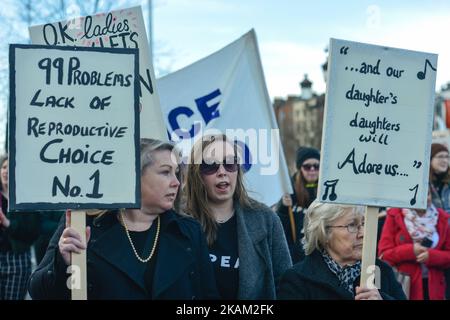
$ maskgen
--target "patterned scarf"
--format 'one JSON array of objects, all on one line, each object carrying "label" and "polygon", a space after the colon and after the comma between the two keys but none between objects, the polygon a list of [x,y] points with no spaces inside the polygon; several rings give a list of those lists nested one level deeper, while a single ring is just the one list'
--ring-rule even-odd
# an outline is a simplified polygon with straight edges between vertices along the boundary
[{"label": "patterned scarf", "polygon": [[352,265],[347,265],[342,267],[335,261],[331,257],[325,250],[321,253],[323,258],[328,267],[338,278],[340,286],[344,288],[349,291],[353,296],[355,293],[353,285],[355,280],[360,276],[361,272],[361,260]]},{"label": "patterned scarf", "polygon": [[434,234],[437,233],[436,227],[438,219],[438,212],[435,206],[433,204],[427,208],[425,215],[419,216],[415,210],[407,209],[402,209],[402,213],[404,217],[404,221],[408,231],[414,242],[421,242],[424,238],[433,239]]}]

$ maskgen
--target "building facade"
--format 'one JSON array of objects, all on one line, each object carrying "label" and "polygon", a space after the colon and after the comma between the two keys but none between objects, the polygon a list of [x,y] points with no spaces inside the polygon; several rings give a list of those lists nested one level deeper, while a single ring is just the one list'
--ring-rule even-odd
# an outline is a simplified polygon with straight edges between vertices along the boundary
[{"label": "building facade", "polygon": [[277,98],[274,101],[274,105],[275,113],[280,131],[280,136],[288,165],[289,170],[291,173],[295,171],[296,150],[301,146],[308,146],[316,148],[320,150],[322,135],[322,127],[324,108],[325,94],[317,95],[312,90],[312,82],[308,80],[306,74],[300,85],[302,93],[298,96],[288,96],[287,99]]}]

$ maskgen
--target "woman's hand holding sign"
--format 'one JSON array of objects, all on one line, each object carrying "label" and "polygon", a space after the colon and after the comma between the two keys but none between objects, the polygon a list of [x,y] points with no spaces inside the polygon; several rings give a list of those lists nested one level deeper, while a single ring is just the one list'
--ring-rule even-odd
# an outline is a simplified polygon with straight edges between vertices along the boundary
[{"label": "woman's hand holding sign", "polygon": [[59,240],[58,244],[60,253],[63,258],[66,265],[71,265],[71,253],[75,253],[80,254],[82,250],[86,250],[88,242],[90,238],[90,231],[91,233],[90,227],[86,227],[86,244],[82,243],[81,237],[79,233],[70,227],[71,223],[71,210],[66,210],[66,227],[63,232]]}]

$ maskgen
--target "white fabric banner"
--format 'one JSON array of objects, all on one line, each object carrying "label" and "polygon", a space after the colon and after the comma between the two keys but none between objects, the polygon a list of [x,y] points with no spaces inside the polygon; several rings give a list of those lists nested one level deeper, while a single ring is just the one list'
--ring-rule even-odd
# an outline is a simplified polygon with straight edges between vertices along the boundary
[{"label": "white fabric banner", "polygon": [[160,97],[162,109],[172,140],[178,142],[185,158],[189,156],[190,150],[194,142],[203,135],[214,133],[224,133],[232,140],[237,140],[245,152],[246,162],[244,166],[247,171],[245,177],[248,189],[253,198],[270,206],[278,201],[284,192],[292,193],[289,175],[280,140],[277,125],[265,82],[254,30],[252,30],[221,50],[185,68],[157,80],[157,87]]}]

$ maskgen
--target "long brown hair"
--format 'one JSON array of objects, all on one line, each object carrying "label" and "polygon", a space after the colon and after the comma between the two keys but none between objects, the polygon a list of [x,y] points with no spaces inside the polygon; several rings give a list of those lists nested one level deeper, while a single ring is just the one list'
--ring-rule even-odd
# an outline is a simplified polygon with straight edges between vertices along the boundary
[{"label": "long brown hair", "polygon": [[[432,185],[436,187],[437,187],[437,183],[440,182],[444,185],[446,185],[450,183],[450,167],[448,168],[446,173],[442,173],[441,175],[437,175],[431,165],[431,160],[430,162],[429,179]],[[438,178],[438,176],[441,176],[441,179]]]},{"label": "long brown hair", "polygon": [[306,188],[306,181],[302,174],[300,169],[296,172],[295,178],[295,182],[294,186],[296,194],[297,201],[297,205],[302,208],[306,208],[310,202],[315,199],[310,199],[310,196],[308,191]]},{"label": "long brown hair", "polygon": [[434,185],[432,186],[437,186],[438,181],[439,181],[444,185],[446,185],[450,183],[450,166],[449,168],[445,174],[441,174],[443,175],[442,179],[438,179],[438,175],[435,174],[433,169],[431,168],[431,164],[430,166],[430,182]]},{"label": "long brown hair", "polygon": [[[229,143],[234,146],[235,156],[239,157],[239,148],[236,143],[230,142],[224,134],[218,135],[206,135],[197,141],[192,148],[187,172],[185,188],[184,189],[186,197],[186,213],[197,219],[201,224],[206,236],[209,247],[215,242],[217,235],[217,223],[210,209],[206,187],[200,172],[200,165],[203,159],[203,152],[208,146],[217,141],[221,141],[224,143]],[[233,197],[233,202],[237,202],[242,208],[247,208],[252,207],[252,202],[249,197],[245,188],[242,168],[238,168],[236,187]]]}]

